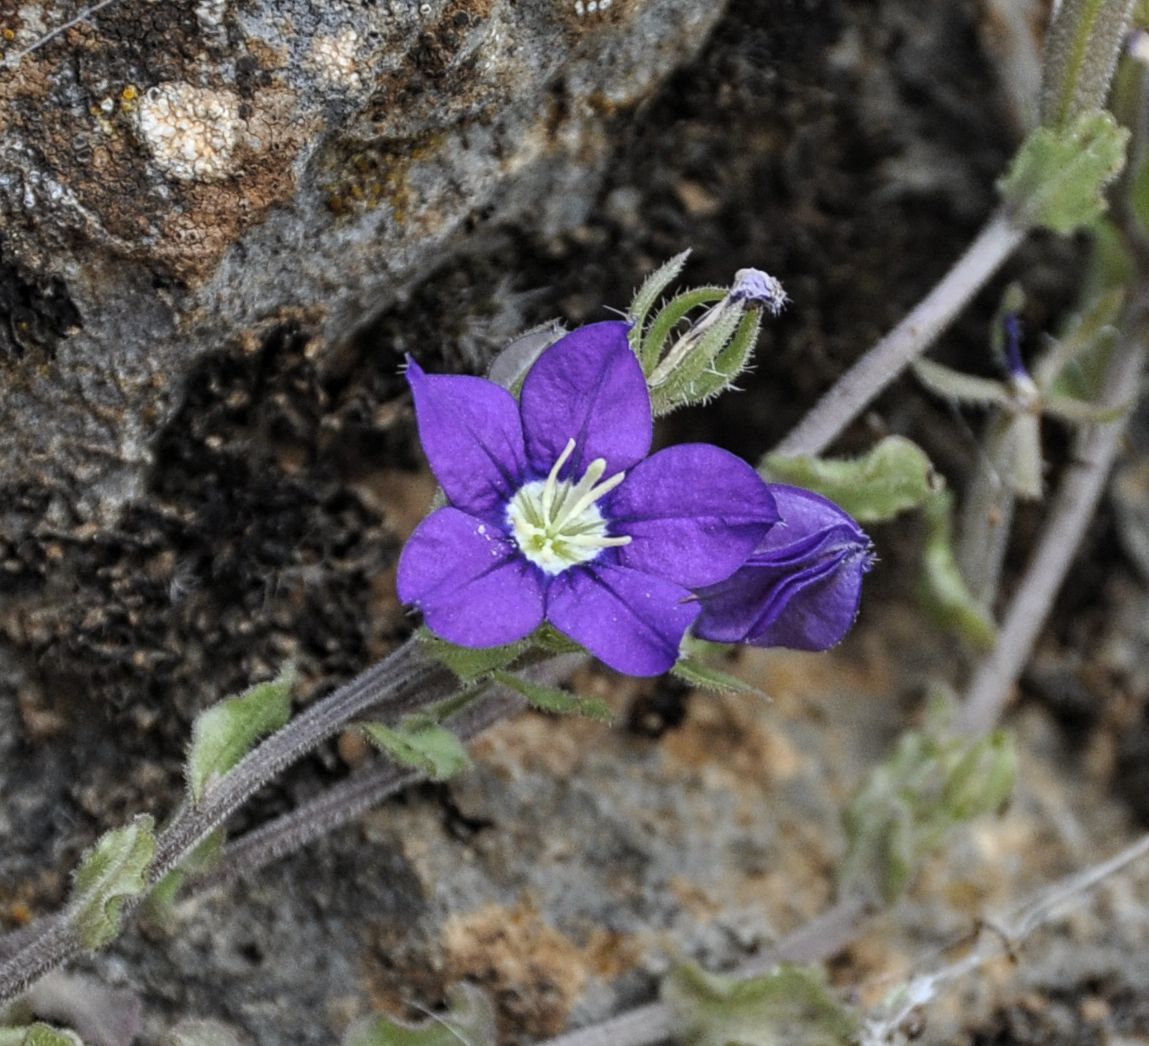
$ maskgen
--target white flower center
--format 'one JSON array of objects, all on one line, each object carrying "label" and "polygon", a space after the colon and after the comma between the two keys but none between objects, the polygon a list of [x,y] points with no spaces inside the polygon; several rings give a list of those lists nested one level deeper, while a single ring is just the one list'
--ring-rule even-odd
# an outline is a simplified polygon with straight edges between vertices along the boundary
[{"label": "white flower center", "polygon": [[607,523],[595,503],[624,480],[625,473],[618,473],[603,482],[599,482],[607,467],[605,459],[599,458],[591,462],[582,478],[576,483],[559,480],[557,476],[575,448],[575,441],[571,438],[545,480],[535,480],[523,486],[511,499],[507,507],[507,517],[517,544],[526,558],[549,574],[558,574],[573,566],[593,560],[604,548],[626,545],[632,540],[627,536],[615,537],[607,535]]}]

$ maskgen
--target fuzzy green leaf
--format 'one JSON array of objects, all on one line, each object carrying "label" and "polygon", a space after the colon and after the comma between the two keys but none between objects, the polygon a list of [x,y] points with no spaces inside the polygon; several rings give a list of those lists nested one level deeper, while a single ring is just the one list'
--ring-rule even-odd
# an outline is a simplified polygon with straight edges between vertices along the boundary
[{"label": "fuzzy green leaf", "polygon": [[295,680],[294,668],[286,665],[274,680],[254,685],[242,693],[219,702],[198,716],[193,727],[193,738],[186,766],[187,783],[193,804],[198,805],[213,782],[233,768],[254,746],[259,740],[283,726],[289,719],[291,708],[291,693]]},{"label": "fuzzy green leaf", "polygon": [[386,1016],[374,1016],[358,1021],[349,1028],[342,1039],[342,1046],[473,1046],[497,1046],[497,1033],[494,1009],[486,994],[472,985],[460,984],[449,989],[447,993],[448,1011],[444,1014],[434,1014],[416,1025]]},{"label": "fuzzy green leaf", "polygon": [[920,506],[938,489],[939,481],[926,454],[914,442],[899,436],[888,436],[863,456],[851,459],[767,456],[759,469],[768,481],[785,483],[810,489],[831,499],[861,522],[879,522],[891,519],[900,513]]},{"label": "fuzzy green leaf", "polygon": [[1026,227],[1041,226],[1066,236],[1087,226],[1100,217],[1106,209],[1104,190],[1119,174],[1122,169],[1129,132],[1119,126],[1108,112],[1088,112],[1063,129],[1039,128],[1030,134],[1015,156],[1007,173],[999,183],[999,189],[1019,222]]},{"label": "fuzzy green leaf", "polygon": [[0,1027],[0,1046],[84,1046],[83,1040],[73,1031],[54,1027],[46,1023],[39,1022],[25,1027]]},{"label": "fuzzy green leaf", "polygon": [[418,770],[434,780],[442,781],[469,767],[470,760],[461,742],[451,731],[440,725],[422,722],[415,724],[406,721],[395,728],[372,722],[357,724],[372,743],[397,763]]},{"label": "fuzzy green leaf", "polygon": [[823,973],[815,968],[783,963],[764,976],[741,980],[709,974],[692,964],[676,968],[662,983],[661,996],[678,1017],[677,1038],[690,1046],[785,1046],[799,1042],[805,1046],[844,1046],[854,1040],[860,1029],[857,1017],[828,990]]},{"label": "fuzzy green leaf", "polygon": [[603,700],[579,696],[562,689],[528,680],[509,672],[495,672],[493,677],[496,681],[520,694],[534,707],[540,710],[563,715],[577,715],[602,721],[610,721],[614,715],[609,707]]},{"label": "fuzzy green leaf", "polygon": [[84,855],[73,876],[73,887],[68,909],[70,917],[84,946],[95,951],[113,940],[120,932],[122,909],[126,901],[144,893],[148,887],[147,873],[153,859],[156,845],[153,819],[147,815],[138,815],[129,825],[107,832]]},{"label": "fuzzy green leaf", "polygon": [[736,677],[710,665],[701,660],[687,656],[680,659],[671,670],[673,675],[693,687],[723,694],[744,694],[767,698],[764,692]]},{"label": "fuzzy green leaf", "polygon": [[961,575],[955,556],[952,535],[952,495],[941,491],[927,501],[925,514],[928,530],[924,557],[922,591],[924,601],[943,627],[959,635],[977,649],[991,649],[996,640],[996,627],[982,606],[974,599]]},{"label": "fuzzy green leaf", "polygon": [[496,670],[510,666],[530,648],[530,642],[526,640],[501,646],[478,648],[461,647],[442,639],[423,628],[418,635],[430,654],[442,663],[464,683],[474,682]]},{"label": "fuzzy green leaf", "polygon": [[954,700],[950,694],[934,693],[922,728],[902,733],[890,756],[873,768],[844,811],[843,821],[849,846],[839,868],[839,889],[845,893],[892,901],[908,885],[923,859],[937,847],[954,827],[984,814],[998,812],[1012,793],[1016,777],[1016,753],[1012,737],[1002,730],[978,739],[953,733],[951,725]]}]

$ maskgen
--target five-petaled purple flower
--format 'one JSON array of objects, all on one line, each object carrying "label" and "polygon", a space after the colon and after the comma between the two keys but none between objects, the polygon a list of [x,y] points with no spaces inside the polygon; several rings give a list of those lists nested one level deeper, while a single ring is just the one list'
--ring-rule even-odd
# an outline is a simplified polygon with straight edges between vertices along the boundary
[{"label": "five-petaled purple flower", "polygon": [[771,528],[746,562],[731,577],[697,592],[703,609],[693,628],[696,635],[707,640],[814,651],[833,647],[843,638],[857,616],[863,574],[869,570],[873,561],[871,541],[850,516],[830,500],[810,491],[785,485],[770,486],[783,522]]},{"label": "five-petaled purple flower", "polygon": [[545,351],[525,378],[518,403],[506,389],[477,377],[427,375],[411,360],[408,369],[421,440],[433,471],[449,502],[421,522],[402,553],[398,570],[399,598],[421,608],[430,629],[449,641],[467,647],[495,646],[524,638],[546,621],[617,670],[634,675],[657,675],[674,666],[682,639],[703,608],[692,592],[728,579],[761,544],[779,516],[771,490],[748,464],[719,448],[702,444],[677,445],[648,456],[652,437],[651,405],[644,374],[628,343],[628,324],[604,321],[575,330]]}]

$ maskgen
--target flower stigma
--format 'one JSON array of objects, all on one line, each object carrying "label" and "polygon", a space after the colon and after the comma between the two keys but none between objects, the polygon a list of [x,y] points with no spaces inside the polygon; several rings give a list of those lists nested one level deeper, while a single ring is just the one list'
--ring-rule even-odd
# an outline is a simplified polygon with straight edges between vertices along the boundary
[{"label": "flower stigma", "polygon": [[507,505],[507,515],[515,540],[524,556],[548,574],[556,575],[573,566],[591,561],[605,548],[630,544],[630,536],[615,537],[607,535],[607,524],[596,502],[619,485],[626,476],[621,472],[600,483],[607,466],[605,459],[599,458],[591,462],[582,478],[576,483],[558,479],[559,474],[575,448],[575,439],[570,439],[545,480],[535,480],[521,487]]}]

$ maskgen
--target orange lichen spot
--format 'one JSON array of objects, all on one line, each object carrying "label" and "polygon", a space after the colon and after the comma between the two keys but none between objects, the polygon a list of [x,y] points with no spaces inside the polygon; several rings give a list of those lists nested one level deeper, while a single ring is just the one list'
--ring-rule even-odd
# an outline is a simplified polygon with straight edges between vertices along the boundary
[{"label": "orange lichen spot", "polygon": [[634,940],[606,931],[593,931],[585,945],[581,945],[546,922],[531,902],[525,900],[510,908],[493,904],[470,913],[452,916],[443,928],[447,973],[451,979],[471,978],[494,992],[503,1020],[517,1031],[535,1036],[551,1036],[562,1030],[589,977],[609,978],[635,966],[641,953]]},{"label": "orange lichen spot", "polygon": [[16,38],[16,32],[7,26],[0,31],[0,38],[7,42],[13,42]]},{"label": "orange lichen spot", "polygon": [[8,921],[15,926],[24,926],[29,924],[35,916],[35,914],[30,906],[24,900],[13,900],[7,907],[6,916]]},{"label": "orange lichen spot", "polygon": [[128,103],[135,102],[139,96],[139,90],[134,84],[128,84],[121,90],[121,101]]}]

